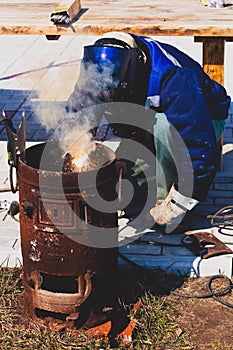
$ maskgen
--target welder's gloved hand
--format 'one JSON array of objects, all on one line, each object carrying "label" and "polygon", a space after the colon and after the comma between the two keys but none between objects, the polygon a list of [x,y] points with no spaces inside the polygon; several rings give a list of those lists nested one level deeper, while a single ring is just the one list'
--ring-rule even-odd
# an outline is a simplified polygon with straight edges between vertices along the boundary
[{"label": "welder's gloved hand", "polygon": [[158,201],[156,206],[150,210],[150,214],[158,225],[166,225],[174,227],[180,224],[185,215],[187,211],[191,210],[194,206],[198,204],[197,200],[187,197],[181,194],[175,189],[173,185],[166,199]]}]

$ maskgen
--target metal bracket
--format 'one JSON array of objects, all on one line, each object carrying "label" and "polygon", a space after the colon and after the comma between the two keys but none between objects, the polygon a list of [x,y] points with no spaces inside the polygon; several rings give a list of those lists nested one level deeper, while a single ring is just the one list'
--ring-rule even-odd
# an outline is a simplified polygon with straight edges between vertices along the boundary
[{"label": "metal bracket", "polygon": [[26,114],[22,113],[22,119],[19,127],[16,131],[13,127],[11,120],[7,118],[6,114],[3,110],[3,115],[5,119],[5,123],[8,137],[9,147],[12,154],[12,160],[13,166],[17,168],[17,158],[19,155],[22,160],[26,159],[25,158],[25,148],[26,136],[25,119],[25,115]]},{"label": "metal bracket", "polygon": [[232,254],[233,252],[230,248],[228,248],[225,244],[215,237],[212,233],[206,232],[195,232],[194,234],[188,235],[182,239],[182,244],[196,255],[199,256],[204,259],[223,254]]}]

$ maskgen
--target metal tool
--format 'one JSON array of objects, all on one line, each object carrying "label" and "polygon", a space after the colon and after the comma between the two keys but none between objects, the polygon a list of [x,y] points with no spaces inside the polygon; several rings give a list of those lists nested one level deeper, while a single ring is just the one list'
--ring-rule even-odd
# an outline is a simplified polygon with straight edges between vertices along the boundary
[{"label": "metal tool", "polygon": [[232,205],[224,207],[218,211],[213,215],[208,215],[207,218],[210,219],[211,219],[211,225],[216,226],[233,226],[233,206]]},{"label": "metal tool", "polygon": [[182,239],[182,244],[196,255],[199,256],[204,259],[223,254],[232,254],[233,252],[230,248],[228,248],[225,244],[215,237],[212,233],[206,232],[195,232],[192,234],[188,235]]},{"label": "metal tool", "polygon": [[[16,130],[13,125],[12,121],[7,116],[5,112],[3,110],[2,114],[5,119],[4,119],[8,137],[7,152],[8,150],[8,163],[10,167],[9,174],[10,186],[13,193],[16,193],[18,188],[17,180],[16,178],[16,183],[14,186],[13,181],[13,167],[17,169],[18,165],[18,156],[23,162],[25,159],[25,152],[26,136],[25,119],[25,115],[23,111],[22,115],[22,119],[19,128]],[[16,176],[17,178],[17,173]]]},{"label": "metal tool", "polygon": [[4,110],[2,113],[5,119],[5,124],[7,132],[9,145],[8,148],[9,149],[11,153],[11,157],[10,162],[12,162],[15,167],[17,167],[17,156],[20,155],[21,160],[24,160],[25,156],[25,147],[26,137],[25,118],[25,114],[23,111],[22,115],[22,119],[18,129],[16,130],[13,126],[11,119],[8,118]]}]

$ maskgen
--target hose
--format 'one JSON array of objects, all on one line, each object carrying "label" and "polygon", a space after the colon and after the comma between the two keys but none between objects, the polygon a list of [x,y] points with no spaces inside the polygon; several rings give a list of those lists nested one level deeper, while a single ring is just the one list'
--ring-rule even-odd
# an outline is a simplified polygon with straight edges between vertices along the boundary
[{"label": "hose", "polygon": [[[170,293],[176,296],[188,298],[193,298],[200,299],[211,298],[211,297],[216,301],[227,307],[233,308],[233,304],[223,300],[220,297],[232,292],[232,286],[233,286],[231,281],[227,276],[222,274],[218,274],[218,275],[211,276],[207,282],[206,286],[208,293],[197,295],[183,294],[175,291],[171,291]],[[118,252],[118,256],[122,259],[127,263],[140,271],[148,273],[148,270],[144,267],[140,266],[134,262],[127,258],[122,254]],[[224,279],[226,283],[226,287],[223,288],[215,292],[212,291],[212,282],[217,279]]]},{"label": "hose", "polygon": [[[232,284],[231,280],[225,275],[219,274],[217,275],[211,276],[207,282],[207,285],[206,285],[208,293],[199,295],[197,295],[183,294],[175,291],[171,291],[171,294],[181,297],[190,298],[195,298],[200,299],[205,298],[209,298],[211,297],[218,302],[228,307],[233,308],[233,304],[225,301],[218,297],[228,294],[226,293],[231,293],[232,289]],[[226,285],[227,286],[215,292],[212,291],[212,282],[217,279],[221,278],[219,279],[225,279]]]}]

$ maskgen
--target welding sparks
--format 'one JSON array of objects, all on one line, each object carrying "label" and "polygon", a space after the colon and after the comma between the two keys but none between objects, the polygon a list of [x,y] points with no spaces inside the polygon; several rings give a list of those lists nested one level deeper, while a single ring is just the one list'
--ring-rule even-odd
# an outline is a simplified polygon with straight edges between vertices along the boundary
[{"label": "welding sparks", "polygon": [[69,151],[65,155],[70,154],[75,171],[81,171],[88,170],[89,166],[88,161],[89,156],[92,151],[94,151],[96,144],[92,141],[91,136],[89,133],[85,133],[87,134],[84,134],[75,141],[73,142],[69,148]]},{"label": "welding sparks", "polygon": [[78,169],[80,170],[84,167],[86,162],[87,162],[88,158],[88,154],[87,154],[83,156],[73,160],[73,162]]}]

